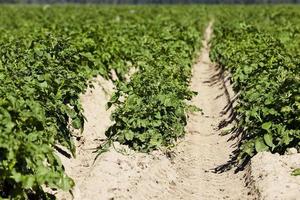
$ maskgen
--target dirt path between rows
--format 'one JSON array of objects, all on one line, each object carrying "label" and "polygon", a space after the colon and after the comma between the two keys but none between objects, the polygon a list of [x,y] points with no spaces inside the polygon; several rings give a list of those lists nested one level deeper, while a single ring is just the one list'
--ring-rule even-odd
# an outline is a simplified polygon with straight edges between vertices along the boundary
[{"label": "dirt path between rows", "polygon": [[[227,199],[233,200],[242,199],[253,199],[248,196],[248,191],[245,185],[243,172],[235,174],[232,169],[221,173],[215,173],[214,169],[228,161],[233,150],[234,141],[227,141],[230,136],[221,136],[222,130],[218,129],[218,124],[229,116],[220,114],[228,104],[228,91],[225,86],[222,74],[209,59],[209,43],[212,33],[212,23],[210,23],[205,32],[202,51],[197,62],[193,68],[193,76],[191,82],[191,88],[199,93],[191,102],[203,110],[203,115],[200,113],[190,114],[187,127],[187,135],[174,149],[174,154],[171,159],[161,152],[157,151],[147,154],[133,152],[126,147],[117,144],[107,152],[103,154],[93,163],[95,155],[91,149],[97,147],[100,138],[105,138],[104,132],[111,122],[109,120],[110,111],[105,111],[105,104],[109,99],[97,81],[93,89],[89,89],[81,98],[87,120],[83,134],[77,144],[77,159],[68,159],[62,156],[61,157],[67,173],[74,179],[76,185],[73,191],[73,197],[66,193],[58,193],[58,199],[93,200],[125,200],[129,199],[140,200],[204,200]],[[111,85],[102,80],[101,85],[112,89]],[[116,149],[121,150],[124,154],[116,152]]]},{"label": "dirt path between rows", "polygon": [[[223,114],[224,109],[228,107],[229,103],[228,95],[233,94],[232,89],[228,84],[224,83],[223,74],[210,60],[209,55],[209,44],[212,34],[212,22],[206,27],[202,50],[198,61],[193,68],[193,76],[191,82],[191,88],[199,94],[192,100],[192,104],[202,109],[203,115],[197,113],[190,116],[187,127],[187,134],[185,143],[181,148],[181,155],[177,157],[178,163],[177,169],[182,175],[182,184],[174,190],[181,190],[183,199],[232,199],[250,199],[247,188],[245,187],[244,172],[240,172],[235,174],[233,169],[220,173],[215,173],[215,168],[224,164],[229,160],[230,156],[234,150],[235,141],[230,140],[230,135],[222,136],[222,131],[218,127],[220,123],[228,118],[231,113]],[[185,191],[189,191],[188,198]]]}]

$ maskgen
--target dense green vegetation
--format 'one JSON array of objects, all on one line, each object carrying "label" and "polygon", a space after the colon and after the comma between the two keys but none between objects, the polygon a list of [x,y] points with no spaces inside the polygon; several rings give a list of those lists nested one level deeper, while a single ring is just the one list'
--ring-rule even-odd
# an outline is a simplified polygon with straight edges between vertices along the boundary
[{"label": "dense green vegetation", "polygon": [[[179,137],[183,137],[187,111],[197,109],[187,103],[195,93],[189,89],[189,83],[193,61],[200,47],[202,32],[210,17],[214,17],[214,36],[211,42],[212,46],[211,58],[221,66],[231,72],[234,88],[239,95],[236,109],[238,122],[235,129],[243,132],[239,159],[243,160],[265,150],[282,153],[289,147],[299,147],[300,137],[300,71],[299,64],[300,46],[299,7],[206,7],[202,6],[130,7],[51,6],[19,6],[1,6],[0,12],[0,199],[48,199],[53,197],[45,192],[45,187],[56,189],[70,190],[74,184],[71,178],[65,175],[62,164],[53,149],[63,146],[75,157],[74,136],[72,129],[84,130],[83,112],[78,96],[85,91],[92,77],[99,75],[112,80],[113,70],[118,77],[114,79],[115,91],[108,103],[108,107],[114,105],[115,109],[112,115],[113,124],[106,132],[108,138],[107,142],[99,146],[99,153],[103,152],[112,142],[117,141],[139,151],[146,152],[162,147],[170,147]],[[127,81],[126,77],[131,68],[137,70]],[[300,171],[294,171],[295,176]]]},{"label": "dense green vegetation", "polygon": [[[107,136],[113,141],[117,140],[122,144],[127,144],[136,150],[147,152],[158,147],[171,145],[179,137],[183,136],[186,122],[186,112],[189,108],[193,109],[193,107],[187,105],[186,100],[190,100],[194,93],[189,90],[189,80],[191,76],[191,68],[195,54],[200,47],[200,40],[202,30],[206,21],[204,17],[204,10],[196,9],[194,13],[191,8],[190,13],[186,13],[182,10],[177,9],[165,14],[158,14],[164,10],[157,10],[157,15],[152,12],[152,14],[139,22],[139,26],[135,28],[135,39],[128,41],[135,41],[127,46],[132,47],[132,52],[129,56],[131,65],[137,68],[138,72],[134,74],[129,82],[120,81],[116,83],[118,89],[111,99],[110,103],[114,103],[117,107],[112,116],[115,123],[107,132]],[[125,97],[125,101],[120,100],[122,96]]]},{"label": "dense green vegetation", "polygon": [[[178,137],[183,136],[186,119],[186,112],[190,107],[186,103],[194,94],[188,87],[194,55],[199,48],[201,35],[205,22],[205,10],[201,7],[163,7],[159,8],[131,7],[114,8],[110,7],[81,7],[77,6],[59,7],[23,7],[6,6],[0,8],[0,89],[1,93],[0,106],[0,174],[0,197],[18,199],[46,199],[51,197],[43,190],[42,186],[59,189],[68,190],[74,185],[73,180],[65,175],[62,164],[53,149],[58,145],[64,146],[74,154],[73,134],[71,128],[84,129],[84,117],[78,95],[85,91],[92,76],[101,75],[108,79],[112,77],[111,70],[115,71],[118,77],[115,83],[116,91],[108,105],[115,104],[116,110],[111,116],[115,123],[107,132],[110,141],[116,140],[138,150],[145,151],[172,144]],[[125,81],[125,76],[132,66],[139,71],[132,76],[129,82]]]},{"label": "dense green vegetation", "polygon": [[239,93],[236,111],[238,115],[238,123],[236,129],[242,132],[242,144],[240,148],[240,159],[251,157],[258,152],[268,150],[272,152],[284,153],[287,148],[292,147],[299,147],[300,137],[300,83],[299,52],[300,37],[299,26],[299,8],[295,7],[239,7],[234,9],[230,7],[219,9],[214,30],[215,35],[212,42],[211,58],[227,69],[231,72],[234,89]]}]

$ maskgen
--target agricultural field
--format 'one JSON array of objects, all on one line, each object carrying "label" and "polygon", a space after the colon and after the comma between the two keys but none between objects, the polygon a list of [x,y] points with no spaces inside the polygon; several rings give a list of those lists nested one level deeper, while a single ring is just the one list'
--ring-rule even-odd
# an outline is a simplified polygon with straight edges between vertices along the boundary
[{"label": "agricultural field", "polygon": [[[208,199],[297,199],[300,194],[300,162],[300,7],[283,5],[279,6],[206,6],[202,5],[176,6],[138,6],[46,5],[42,6],[1,5],[0,11],[0,199]],[[277,183],[265,179],[250,181],[251,177],[260,177],[259,171],[267,172],[268,158],[272,169]],[[271,194],[265,193],[271,184],[278,193]],[[281,176],[272,168],[283,167]],[[277,188],[282,184],[287,187]]]},{"label": "agricultural field", "polygon": [[239,12],[235,11],[232,15],[230,7],[228,10],[229,14],[222,15],[219,21],[220,25],[216,25],[215,32],[216,32],[212,47],[211,56],[213,60],[226,67],[231,72],[234,89],[239,92],[238,106],[236,108],[239,123],[236,127],[244,132],[241,158],[245,156],[252,156],[257,152],[268,150],[274,152],[284,153],[288,147],[293,147],[297,146],[299,142],[300,126],[299,120],[300,98],[300,87],[299,48],[300,35],[299,28],[299,10],[291,7],[288,13],[284,13],[286,9],[278,9],[254,8],[261,9],[258,17],[253,14],[254,10],[243,8]]}]

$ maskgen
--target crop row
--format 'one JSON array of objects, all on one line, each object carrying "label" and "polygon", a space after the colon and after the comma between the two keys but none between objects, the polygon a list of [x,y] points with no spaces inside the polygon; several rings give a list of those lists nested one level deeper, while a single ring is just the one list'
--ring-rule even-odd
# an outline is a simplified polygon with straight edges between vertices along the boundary
[{"label": "crop row", "polygon": [[[75,147],[73,143],[74,134],[71,129],[84,129],[83,111],[78,96],[85,91],[92,76],[101,75],[108,79],[112,79],[112,70],[116,73],[118,78],[114,81],[116,91],[108,105],[114,104],[116,109],[112,115],[114,123],[107,132],[110,141],[118,141],[123,144],[127,144],[136,150],[147,151],[164,146],[171,145],[176,139],[184,134],[184,126],[186,122],[186,111],[191,107],[184,102],[195,94],[188,87],[193,59],[199,47],[201,35],[205,20],[205,10],[200,7],[149,7],[127,7],[117,8],[107,7],[69,6],[63,7],[35,6],[23,8],[16,6],[5,6],[0,8],[0,139],[0,198],[15,199],[47,199],[53,197],[44,191],[45,187],[56,189],[70,190],[75,183],[65,173],[62,165],[53,148],[64,146],[75,156]],[[130,82],[125,78],[132,67],[138,71],[130,77]]]},{"label": "crop row", "polygon": [[[235,129],[242,132],[240,152],[239,156],[240,162],[250,157],[261,151],[267,151],[283,153],[290,147],[299,147],[300,137],[300,79],[299,60],[296,55],[299,53],[291,51],[295,46],[284,42],[290,40],[285,36],[285,41],[281,36],[286,35],[288,31],[283,28],[279,31],[275,27],[280,27],[280,23],[263,21],[271,18],[263,18],[256,17],[256,21],[249,13],[253,13],[256,8],[248,9],[248,13],[245,9],[240,12],[221,14],[216,23],[214,29],[214,37],[212,41],[212,50],[210,55],[212,59],[231,72],[233,85],[234,89],[238,92],[238,97],[236,109],[238,122]],[[280,10],[274,11],[268,15],[274,14],[279,15]],[[286,19],[289,14],[281,10],[281,15],[287,14]],[[296,35],[289,35],[289,37],[296,37]],[[270,24],[266,29],[266,24]]]}]

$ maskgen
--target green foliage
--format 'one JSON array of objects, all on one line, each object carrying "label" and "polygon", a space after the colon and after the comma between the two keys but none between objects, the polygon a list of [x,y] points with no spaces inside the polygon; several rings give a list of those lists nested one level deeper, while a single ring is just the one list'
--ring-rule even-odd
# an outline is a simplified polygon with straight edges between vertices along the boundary
[{"label": "green foliage", "polygon": [[[237,128],[243,130],[242,143],[240,150],[240,159],[254,155],[258,152],[268,150],[272,152],[284,153],[287,148],[299,146],[300,138],[300,108],[299,104],[300,88],[299,66],[298,51],[291,51],[295,47],[289,42],[291,38],[296,39],[295,34],[289,39],[284,40],[281,36],[288,33],[292,27],[287,30],[281,21],[287,21],[294,22],[293,33],[298,29],[296,21],[299,22],[299,18],[295,18],[296,14],[287,12],[287,8],[283,9],[276,7],[271,8],[267,7],[240,7],[241,12],[236,9],[225,9],[226,12],[219,13],[219,17],[215,24],[214,31],[214,37],[212,41],[212,50],[210,55],[212,59],[231,72],[234,89],[239,92],[238,103],[235,109],[238,115],[238,121]],[[257,8],[261,11],[259,16],[252,14],[257,12]],[[299,39],[292,42],[299,44]],[[272,16],[273,15],[279,15],[279,18]]]},{"label": "green foliage", "polygon": [[[189,82],[191,75],[191,68],[194,56],[199,47],[201,36],[201,32],[204,26],[202,18],[204,18],[199,12],[195,13],[189,13],[189,16],[183,14],[181,10],[173,10],[168,14],[159,15],[151,22],[147,21],[146,24],[143,19],[139,23],[146,27],[147,32],[139,31],[144,39],[133,40],[130,46],[137,51],[132,55],[133,65],[138,67],[138,72],[133,75],[129,82],[117,82],[117,92],[112,96],[110,104],[116,104],[116,109],[112,115],[115,124],[109,128],[106,134],[110,138],[124,144],[128,145],[134,149],[145,152],[164,146],[169,146],[179,137],[184,136],[184,127],[186,124],[186,112],[190,107],[185,100],[190,100],[194,94],[189,88]],[[170,12],[168,11],[161,10],[161,12]],[[179,19],[181,15],[186,16]]]},{"label": "green foliage", "polygon": [[[84,130],[84,121],[83,110],[79,100],[79,95],[86,90],[92,77],[98,75],[114,81],[115,91],[107,105],[116,107],[111,117],[114,123],[106,132],[108,140],[99,147],[98,153],[104,152],[115,141],[128,145],[135,150],[146,152],[162,147],[172,146],[177,139],[183,136],[187,118],[187,112],[200,110],[186,103],[196,94],[189,87],[192,65],[197,52],[200,48],[203,29],[208,20],[207,11],[211,11],[215,16],[214,37],[212,41],[211,58],[222,65],[231,72],[235,90],[240,92],[236,109],[238,120],[237,128],[244,131],[240,153],[241,160],[264,150],[283,153],[287,148],[299,146],[300,138],[300,103],[299,50],[300,32],[297,8],[261,7],[229,7],[225,8],[196,6],[151,6],[147,7],[137,6],[120,7],[96,6],[29,6],[25,8],[17,6],[1,6],[0,11],[0,185],[0,199],[51,199],[56,198],[44,192],[45,187],[69,191],[75,184],[65,173],[62,164],[54,151],[54,147],[59,144],[67,148],[74,157],[75,149],[72,129]],[[127,80],[127,76],[133,67],[137,71]],[[254,15],[258,8],[260,15]],[[115,71],[117,79],[112,78]],[[300,174],[295,170],[294,175]]]},{"label": "green foliage", "polygon": [[293,170],[292,175],[295,176],[299,176],[300,174],[300,168]]},{"label": "green foliage", "polygon": [[[115,82],[116,92],[109,103],[116,105],[116,110],[112,115],[115,124],[106,132],[110,139],[103,145],[106,147],[116,140],[137,150],[146,151],[170,144],[184,134],[184,126],[186,122],[186,112],[190,107],[185,102],[195,94],[188,89],[193,58],[200,45],[201,32],[204,26],[205,10],[201,7],[119,7],[59,6],[29,6],[25,8],[17,6],[1,6],[0,11],[0,170],[0,198],[15,199],[52,199],[52,196],[44,192],[45,187],[69,191],[75,183],[64,172],[62,164],[54,151],[54,147],[58,144],[64,146],[75,156],[75,148],[71,128],[83,130],[84,126],[84,118],[79,96],[88,86],[88,81],[92,76],[101,75],[108,79],[112,79],[112,69],[116,72],[118,78]],[[129,82],[125,79],[131,67],[138,69]]]}]

